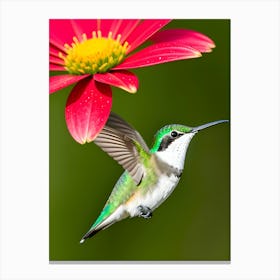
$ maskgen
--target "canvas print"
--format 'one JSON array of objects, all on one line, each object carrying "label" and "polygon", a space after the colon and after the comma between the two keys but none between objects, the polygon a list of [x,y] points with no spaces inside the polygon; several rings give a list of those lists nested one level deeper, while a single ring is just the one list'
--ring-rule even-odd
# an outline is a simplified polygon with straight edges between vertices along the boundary
[{"label": "canvas print", "polygon": [[230,20],[146,19],[49,19],[49,35],[50,147],[49,228],[49,261],[230,261],[230,52]]}]

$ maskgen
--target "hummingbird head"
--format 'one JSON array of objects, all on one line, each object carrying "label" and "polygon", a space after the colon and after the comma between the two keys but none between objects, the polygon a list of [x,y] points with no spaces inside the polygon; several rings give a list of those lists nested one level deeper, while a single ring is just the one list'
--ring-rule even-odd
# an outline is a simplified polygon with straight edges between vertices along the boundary
[{"label": "hummingbird head", "polygon": [[196,133],[204,129],[221,123],[228,122],[228,120],[219,120],[205,124],[195,127],[191,127],[183,125],[175,124],[165,126],[158,131],[155,136],[155,140],[151,152],[156,154],[159,158],[168,164],[178,169],[183,169],[186,152],[191,140]]}]

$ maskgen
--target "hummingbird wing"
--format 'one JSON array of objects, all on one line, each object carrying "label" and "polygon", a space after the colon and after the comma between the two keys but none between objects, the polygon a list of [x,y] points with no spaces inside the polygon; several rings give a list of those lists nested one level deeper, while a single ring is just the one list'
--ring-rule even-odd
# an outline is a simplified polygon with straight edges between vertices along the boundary
[{"label": "hummingbird wing", "polygon": [[128,171],[128,172],[133,179],[136,185],[140,184],[144,174],[143,157],[146,158],[151,156],[148,148],[145,142],[139,133],[125,121],[114,113],[112,111],[105,126],[98,135],[94,141],[101,149],[107,153]]}]

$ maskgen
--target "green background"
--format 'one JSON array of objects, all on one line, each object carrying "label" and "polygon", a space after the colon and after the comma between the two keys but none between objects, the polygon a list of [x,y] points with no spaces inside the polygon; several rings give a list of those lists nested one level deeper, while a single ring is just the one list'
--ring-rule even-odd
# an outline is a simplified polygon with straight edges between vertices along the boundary
[{"label": "green background", "polygon": [[[230,124],[222,124],[202,131],[195,136],[191,143],[187,154],[184,173],[175,191],[154,213],[152,219],[134,218],[121,221],[101,232],[81,245],[79,241],[98,216],[123,170],[117,163],[93,143],[81,145],[73,140],[67,130],[64,115],[65,102],[72,87],[69,87],[50,96],[50,189],[49,204],[50,208],[49,223],[49,257],[50,261],[61,260],[118,260],[122,261],[153,260],[230,260]],[[230,118],[230,20],[173,20],[166,28],[181,28],[192,29],[203,33],[214,40],[216,47],[212,53],[205,54],[200,58],[185,60],[132,70],[138,76],[140,84],[138,92],[133,95],[113,87],[113,111],[119,114],[139,131],[151,148],[155,132],[164,125],[174,123],[196,126],[215,120]]]}]

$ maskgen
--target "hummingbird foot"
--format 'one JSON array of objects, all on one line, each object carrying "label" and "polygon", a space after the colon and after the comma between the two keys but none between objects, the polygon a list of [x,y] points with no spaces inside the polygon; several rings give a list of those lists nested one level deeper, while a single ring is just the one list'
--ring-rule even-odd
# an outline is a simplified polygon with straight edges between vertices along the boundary
[{"label": "hummingbird foot", "polygon": [[139,210],[139,216],[144,218],[147,219],[151,218],[152,216],[152,211],[149,207],[140,205],[136,208]]}]

